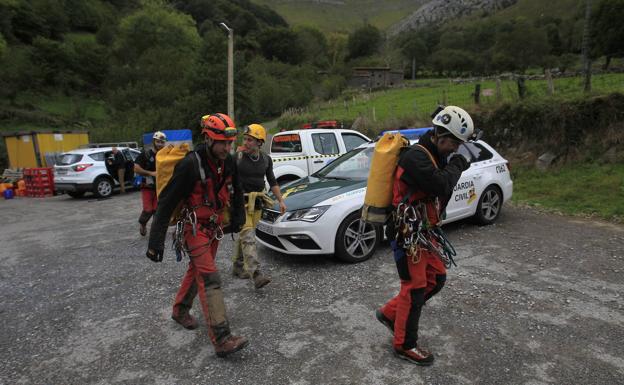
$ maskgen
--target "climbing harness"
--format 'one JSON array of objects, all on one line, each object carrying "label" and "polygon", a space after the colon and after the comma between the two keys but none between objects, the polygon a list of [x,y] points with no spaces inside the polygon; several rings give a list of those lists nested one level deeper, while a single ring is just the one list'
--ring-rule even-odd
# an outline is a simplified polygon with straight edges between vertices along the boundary
[{"label": "climbing harness", "polygon": [[[193,257],[192,252],[202,248],[210,247],[215,240],[219,241],[225,236],[222,228],[218,223],[219,215],[215,212],[209,218],[208,223],[199,223],[197,217],[196,210],[204,206],[211,207],[217,210],[222,206],[217,203],[210,202],[208,195],[208,189],[205,171],[201,164],[201,160],[198,153],[194,152],[199,168],[200,180],[203,190],[203,200],[201,204],[193,206],[186,206],[182,208],[178,220],[175,224],[175,229],[173,236],[172,248],[175,252],[177,261],[180,262],[185,255]],[[191,248],[186,247],[184,239],[184,234],[188,227],[190,227],[193,237],[197,237],[197,231],[201,231],[210,236],[210,240],[204,244]],[[224,181],[220,186],[215,185],[214,194],[217,200],[218,192],[223,185]]]},{"label": "climbing harness", "polygon": [[[457,266],[454,260],[456,253],[454,248],[440,227],[430,223],[427,214],[427,205],[425,201],[420,200],[412,204],[401,202],[397,207],[394,214],[394,224],[397,231],[397,244],[406,250],[406,254],[411,258],[412,263],[417,264],[420,260],[420,251],[424,249],[436,254],[448,269],[452,266]],[[429,202],[435,204],[435,209],[439,211],[439,200],[436,198],[434,202]]]},{"label": "climbing harness", "polygon": [[[179,263],[185,255],[193,258],[193,252],[201,248],[211,247],[213,240],[220,241],[225,236],[222,227],[217,224],[218,216],[217,214],[213,214],[210,218],[208,224],[203,224],[198,222],[195,208],[184,208],[181,213],[180,219],[176,222],[173,237],[172,248],[176,254],[176,259]],[[189,226],[193,236],[197,237],[197,231],[201,231],[208,235],[211,234],[210,239],[207,243],[191,248],[186,247],[186,244],[184,240],[184,235]]]}]

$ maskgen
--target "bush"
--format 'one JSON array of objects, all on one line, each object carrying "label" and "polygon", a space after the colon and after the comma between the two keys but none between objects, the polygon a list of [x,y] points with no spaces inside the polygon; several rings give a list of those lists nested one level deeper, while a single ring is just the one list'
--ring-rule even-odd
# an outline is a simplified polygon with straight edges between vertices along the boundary
[{"label": "bush", "polygon": [[610,95],[590,98],[582,97],[571,100],[552,100],[548,103],[532,101],[524,101],[513,104],[507,103],[495,109],[478,111],[471,113],[477,127],[482,128],[487,135],[486,139],[496,146],[509,149],[516,149],[528,144],[533,149],[539,151],[553,151],[561,153],[583,153],[587,155],[587,146],[598,146],[602,152],[611,146],[623,144],[617,135],[609,134],[621,130],[622,124],[619,117],[624,109],[624,94],[614,93]]}]

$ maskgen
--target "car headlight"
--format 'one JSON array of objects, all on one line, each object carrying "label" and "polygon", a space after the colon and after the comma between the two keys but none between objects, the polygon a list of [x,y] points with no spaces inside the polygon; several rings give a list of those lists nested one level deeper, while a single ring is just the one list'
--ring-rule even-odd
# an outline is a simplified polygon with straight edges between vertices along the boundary
[{"label": "car headlight", "polygon": [[319,207],[314,207],[296,210],[292,212],[286,214],[284,221],[299,221],[314,222],[320,217],[328,210],[330,206],[317,206]]}]

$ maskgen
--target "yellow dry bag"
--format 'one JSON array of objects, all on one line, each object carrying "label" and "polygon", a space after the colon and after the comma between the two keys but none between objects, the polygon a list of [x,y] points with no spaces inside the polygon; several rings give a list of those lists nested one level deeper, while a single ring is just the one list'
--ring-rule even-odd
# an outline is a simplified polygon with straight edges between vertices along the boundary
[{"label": "yellow dry bag", "polygon": [[157,152],[156,157],[156,189],[157,195],[158,197],[173,175],[174,169],[177,163],[183,159],[190,150],[189,144],[185,143],[178,145],[173,145],[171,144],[166,146]]},{"label": "yellow dry bag", "polygon": [[392,203],[394,173],[397,166],[401,150],[409,145],[409,140],[398,133],[385,133],[375,146],[368,178],[365,200],[361,216],[363,220],[372,223],[381,224],[385,223],[388,217],[391,212],[390,208]]}]

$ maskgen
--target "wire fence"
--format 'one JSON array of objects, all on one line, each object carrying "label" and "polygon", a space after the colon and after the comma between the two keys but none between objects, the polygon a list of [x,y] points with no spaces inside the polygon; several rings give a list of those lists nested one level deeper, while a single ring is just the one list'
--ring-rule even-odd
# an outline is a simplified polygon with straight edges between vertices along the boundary
[{"label": "wire fence", "polygon": [[[518,84],[515,80],[497,80],[492,79],[459,83],[451,80],[435,79],[423,79],[403,87],[372,92],[359,90],[346,91],[341,98],[303,108],[287,110],[283,116],[309,115],[317,119],[334,119],[346,121],[353,121],[359,118],[365,118],[374,122],[383,121],[390,119],[415,118],[426,118],[439,104],[456,105],[468,108],[475,107],[475,94],[476,84],[480,86],[479,105],[486,107],[495,106],[504,102],[514,102],[520,100]],[[526,90],[525,99],[546,102],[552,98],[571,98],[583,96],[581,76],[553,79],[554,94],[550,95],[547,80],[525,80]],[[592,94],[598,95],[624,91],[624,74],[604,74],[592,76]]]}]

